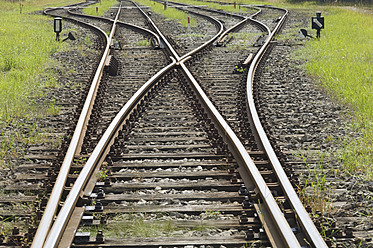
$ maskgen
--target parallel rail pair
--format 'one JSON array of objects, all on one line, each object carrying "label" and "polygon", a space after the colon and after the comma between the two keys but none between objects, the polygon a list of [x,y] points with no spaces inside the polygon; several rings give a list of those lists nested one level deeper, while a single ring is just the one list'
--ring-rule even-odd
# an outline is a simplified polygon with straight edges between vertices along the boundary
[{"label": "parallel rail pair", "polygon": [[282,26],[288,13],[284,9],[285,13],[273,31],[261,23],[250,17],[245,18],[235,26],[224,32],[222,23],[211,17],[211,21],[218,27],[218,33],[202,46],[180,57],[147,14],[139,8],[151,25],[155,33],[149,32],[159,43],[163,43],[171,56],[172,62],[147,81],[124,106],[114,119],[104,134],[83,168],[65,201],[63,206],[53,224],[52,224],[74,157],[79,154],[94,101],[103,71],[105,61],[110,52],[110,46],[112,42],[121,8],[120,6],[116,15],[111,32],[109,36],[102,32],[106,39],[106,47],[94,78],[72,139],[46,209],[31,247],[58,247],[61,236],[74,211],[74,207],[81,196],[91,194],[92,187],[87,187],[88,179],[100,166],[119,132],[129,120],[130,116],[147,97],[150,92],[162,79],[166,75],[176,68],[180,70],[188,80],[194,93],[228,146],[239,165],[239,170],[247,188],[255,189],[264,201],[260,211],[267,213],[262,221],[265,225],[267,233],[274,247],[300,247],[299,243],[260,173],[236,135],[203,91],[185,64],[192,56],[222,39],[229,32],[238,28],[248,21],[254,22],[266,29],[268,34],[265,43],[261,48],[252,61],[247,79],[247,106],[252,125],[257,134],[259,143],[266,152],[286,194],[297,215],[306,235],[313,247],[326,247],[325,243],[316,229],[296,194],[271,147],[260,123],[252,96],[252,86],[255,72],[260,60],[264,56],[273,37]]}]

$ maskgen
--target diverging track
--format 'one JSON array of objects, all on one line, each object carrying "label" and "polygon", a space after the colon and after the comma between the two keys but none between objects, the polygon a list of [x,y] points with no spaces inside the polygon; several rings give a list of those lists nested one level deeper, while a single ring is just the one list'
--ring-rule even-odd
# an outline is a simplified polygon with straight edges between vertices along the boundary
[{"label": "diverging track", "polygon": [[[303,213],[293,189],[273,153],[266,145],[257,122],[251,94],[253,73],[274,35],[284,22],[287,12],[283,10],[281,19],[272,31],[263,24],[249,17],[242,17],[240,22],[223,33],[223,24],[215,17],[206,17],[201,10],[189,10],[190,14],[199,15],[213,24],[216,34],[207,36],[209,41],[188,51],[173,48],[171,35],[163,35],[151,18],[141,9],[126,9],[141,13],[152,31],[125,23],[120,24],[134,31],[123,31],[114,25],[120,20],[120,6],[114,20],[107,19],[100,22],[113,23],[105,51],[87,98],[58,177],[61,182],[56,184],[52,193],[32,247],[73,247],[118,247],[155,246],[180,247],[191,245],[227,246],[234,247],[246,246],[299,247],[305,244],[305,238],[313,247],[327,247],[316,229]],[[244,48],[254,55],[250,59],[239,55],[236,73],[248,71],[247,86],[238,92],[247,94],[240,95],[223,85],[229,83],[234,87],[245,87],[240,77],[234,74],[229,78],[221,76],[220,69],[200,62],[208,74],[196,73],[201,68],[192,64],[207,56],[223,68],[229,65],[220,63],[216,55],[221,56],[224,48],[215,48],[214,44],[227,44],[231,38],[224,38],[231,29],[245,33],[257,33],[265,31],[263,44],[258,48]],[[141,40],[137,32],[152,38],[152,44],[166,49],[143,52],[144,48],[130,45]],[[161,59],[155,66],[136,70],[138,59],[145,59],[147,55]],[[156,238],[135,238],[140,229],[146,229],[142,236],[156,236]],[[144,69],[146,75],[155,74],[146,81],[144,76],[135,78]],[[115,49],[117,41],[123,46],[126,55]],[[56,211],[62,197],[62,209]],[[74,160],[85,161],[80,166]],[[166,56],[161,58],[160,51],[164,52]],[[159,70],[168,61],[169,65]],[[88,234],[81,231],[89,231],[94,235]],[[51,222],[57,211],[57,217]]]}]

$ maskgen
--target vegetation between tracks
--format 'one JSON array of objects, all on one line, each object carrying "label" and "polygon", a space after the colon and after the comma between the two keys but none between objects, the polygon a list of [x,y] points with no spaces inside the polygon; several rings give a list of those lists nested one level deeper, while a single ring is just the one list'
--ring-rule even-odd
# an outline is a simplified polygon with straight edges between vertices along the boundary
[{"label": "vegetation between tracks", "polygon": [[[116,0],[100,0],[99,3],[92,5],[86,8],[84,8],[83,13],[84,13],[88,15],[101,16],[112,7],[114,6],[118,6],[118,1]],[[117,11],[113,11],[114,14]]]},{"label": "vegetation between tracks", "polygon": [[[184,3],[194,5],[202,5],[212,9],[221,10],[234,13],[245,12],[249,11],[250,9],[245,7],[241,7],[237,4],[236,6],[232,5],[222,5],[217,3],[211,2],[203,2],[196,0],[175,0],[175,2]],[[256,11],[252,10],[254,14],[254,12]],[[237,3],[239,3],[238,0]]]},{"label": "vegetation between tracks", "polygon": [[[120,214],[109,217],[107,225],[87,226],[82,227],[79,231],[86,232],[90,232],[91,236],[95,236],[99,230],[102,230],[106,238],[117,238],[140,237],[166,237],[187,235],[189,236],[197,232],[201,235],[206,232],[211,232],[211,230],[217,230],[218,228],[212,225],[207,225],[212,223],[207,220],[216,220],[221,217],[221,213],[218,211],[213,211],[205,210],[200,213],[199,219],[195,220],[197,224],[194,226],[189,226],[184,224],[168,214],[158,213],[138,213]],[[101,219],[102,215],[100,214],[93,216],[97,219]]]},{"label": "vegetation between tracks", "polygon": [[186,27],[188,26],[188,15],[190,18],[190,24],[192,27],[196,26],[196,21],[192,18],[186,13],[170,7],[165,10],[164,5],[150,0],[138,0],[135,2],[138,2],[144,5],[151,7],[154,12],[160,14],[169,19],[176,20],[183,26]]},{"label": "vegetation between tracks", "polygon": [[[371,10],[367,12],[354,6],[339,6],[317,5],[313,2],[306,2],[298,3],[290,0],[288,1],[275,1],[277,6],[292,9],[306,9],[316,11],[321,11],[325,19],[325,28],[321,33],[321,40],[312,40],[296,52],[296,56],[300,57],[306,61],[306,69],[310,75],[319,79],[321,84],[336,100],[341,101],[354,110],[354,120],[351,124],[355,131],[362,134],[361,138],[353,140],[349,137],[339,142],[344,142],[344,149],[340,155],[343,161],[343,168],[350,173],[359,173],[364,176],[366,180],[373,180],[373,170],[372,166],[373,156],[373,55],[373,18]],[[238,0],[237,3],[246,4],[254,4],[246,0]],[[233,0],[221,0],[230,3],[236,2]],[[307,28],[314,35],[310,26],[301,28]],[[256,4],[263,3],[256,1]]]}]

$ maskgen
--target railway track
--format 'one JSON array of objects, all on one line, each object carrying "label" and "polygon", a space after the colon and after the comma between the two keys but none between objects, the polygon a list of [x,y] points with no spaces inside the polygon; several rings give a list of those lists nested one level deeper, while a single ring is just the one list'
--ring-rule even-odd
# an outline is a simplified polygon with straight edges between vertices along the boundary
[{"label": "railway track", "polygon": [[[255,70],[270,43],[273,36],[284,22],[287,12],[281,9],[270,8],[277,14],[282,13],[275,26],[270,28],[252,18],[234,16],[226,18],[224,14],[215,11],[212,18],[203,15],[212,12],[191,7],[188,13],[198,16],[198,25],[206,26],[209,21],[212,28],[201,31],[204,38],[175,49],[171,44],[177,44],[173,27],[158,28],[159,23],[165,22],[153,14],[151,18],[135,4],[127,2],[124,9],[129,13],[121,20],[120,7],[114,19],[96,19],[71,12],[76,21],[82,20],[101,27],[100,43],[106,44],[97,72],[91,77],[93,84],[85,89],[86,99],[75,112],[81,111],[72,139],[65,139],[61,155],[66,153],[58,177],[52,170],[48,173],[49,187],[53,179],[58,178],[31,247],[132,247],[141,246],[154,247],[219,246],[232,247],[249,246],[300,247],[308,244],[314,247],[326,247],[325,243],[312,223],[297,197],[276,155],[263,135],[255,108],[251,89]],[[252,44],[255,38],[254,46],[245,46],[242,52],[229,51],[229,42],[239,42],[234,35],[224,39],[222,19],[229,30],[234,30]],[[138,17],[139,13],[149,25],[135,26],[125,22],[130,16]],[[236,68],[222,58],[226,53],[238,63]],[[114,23],[109,38],[106,34],[110,22]],[[150,39],[154,47],[147,45]],[[241,25],[233,28],[235,22]],[[291,176],[291,168],[286,173]],[[115,42],[110,41],[115,36]]]}]

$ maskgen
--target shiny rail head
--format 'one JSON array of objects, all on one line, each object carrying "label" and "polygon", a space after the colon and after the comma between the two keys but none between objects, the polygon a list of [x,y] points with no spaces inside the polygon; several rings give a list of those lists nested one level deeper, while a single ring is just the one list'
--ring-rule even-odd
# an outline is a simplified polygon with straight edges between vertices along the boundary
[{"label": "shiny rail head", "polygon": [[327,246],[324,240],[321,236],[304,207],[294,189],[282,167],[274,151],[262,126],[256,109],[252,92],[254,76],[257,67],[261,59],[268,48],[270,43],[274,36],[281,28],[284,24],[289,11],[285,9],[269,6],[262,6],[264,7],[278,9],[284,12],[284,14],[281,19],[273,30],[269,32],[269,36],[265,43],[253,59],[248,72],[247,81],[247,97],[246,97],[248,109],[248,113],[259,136],[263,146],[268,156],[276,174],[289,201],[298,216],[298,220],[303,229],[303,231],[313,246],[323,248]]}]

